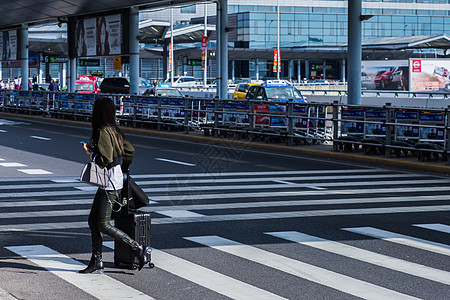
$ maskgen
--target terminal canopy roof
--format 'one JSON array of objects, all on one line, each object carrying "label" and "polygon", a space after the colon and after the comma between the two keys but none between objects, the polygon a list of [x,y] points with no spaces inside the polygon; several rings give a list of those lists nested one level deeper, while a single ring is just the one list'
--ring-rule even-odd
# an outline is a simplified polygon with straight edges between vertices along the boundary
[{"label": "terminal canopy roof", "polygon": [[450,49],[450,37],[444,33],[440,35],[424,35],[401,37],[388,37],[376,39],[367,39],[362,42],[362,49],[381,49],[390,50],[413,49],[422,49],[426,48],[441,49]]},{"label": "terminal canopy roof", "polygon": [[0,30],[19,26],[23,24],[36,24],[65,17],[74,16],[96,14],[137,6],[141,9],[152,8],[173,5],[196,2],[196,0],[96,0],[92,1],[80,0],[28,0],[22,1],[0,0],[0,11],[2,11],[2,16],[0,19]]},{"label": "terminal canopy roof", "polygon": [[[147,44],[164,44],[164,42],[170,40],[171,36],[170,27],[170,22],[161,21],[147,20],[139,23],[139,42]],[[193,25],[182,25],[174,26],[173,34],[173,38],[174,44],[191,43],[201,42],[201,38],[204,34],[204,24],[195,24]],[[208,34],[211,32],[215,32],[215,25],[207,25],[207,30]]]}]

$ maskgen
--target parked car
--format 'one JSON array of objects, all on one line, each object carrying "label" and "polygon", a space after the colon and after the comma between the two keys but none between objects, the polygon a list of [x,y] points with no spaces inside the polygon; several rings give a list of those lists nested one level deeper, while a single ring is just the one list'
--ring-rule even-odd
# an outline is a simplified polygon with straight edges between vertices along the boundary
[{"label": "parked car", "polygon": [[237,84],[237,85],[233,94],[233,99],[245,99],[245,97],[249,88],[250,87],[254,85],[259,85],[262,83],[258,83],[251,82],[247,83],[243,83]]},{"label": "parked car", "polygon": [[167,78],[164,82],[164,84],[169,85],[171,85],[171,87],[181,87],[186,88],[195,87],[199,85],[199,81],[193,77],[191,76],[180,76],[178,77],[174,77],[174,80],[172,85],[171,82],[171,78]]},{"label": "parked car", "polygon": [[154,87],[147,89],[144,93],[144,95],[148,95],[161,97],[165,97],[184,98],[184,96],[182,92],[176,88],[166,87]]},{"label": "parked car", "polygon": [[[103,93],[126,94],[130,94],[130,85],[129,78],[125,77],[108,77],[104,78],[100,85],[100,92]],[[153,86],[148,81],[142,78],[139,78],[139,94],[143,94],[146,90]]]},{"label": "parked car", "polygon": [[450,81],[447,81],[444,86],[444,90],[450,92]]},{"label": "parked car", "polygon": [[100,92],[103,93],[124,94],[129,94],[130,88],[130,84],[127,78],[125,77],[108,77],[103,79],[102,83],[100,85]]},{"label": "parked car", "polygon": [[269,85],[265,84],[263,85],[255,85],[250,87],[246,95],[246,100],[261,100],[265,101],[269,100],[278,101],[285,101],[292,100],[295,102],[306,102],[306,99],[304,98],[299,90],[292,86],[286,85]]},{"label": "parked car", "polygon": [[101,79],[96,76],[87,75],[83,76],[80,76],[76,81],[76,92],[83,93],[98,93],[100,90],[100,85]]}]

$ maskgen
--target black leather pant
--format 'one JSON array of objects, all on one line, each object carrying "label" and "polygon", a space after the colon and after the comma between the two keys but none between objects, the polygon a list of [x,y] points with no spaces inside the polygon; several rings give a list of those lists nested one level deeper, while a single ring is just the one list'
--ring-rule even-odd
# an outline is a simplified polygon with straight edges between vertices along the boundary
[{"label": "black leather pant", "polygon": [[[106,193],[108,193],[109,198],[114,204],[114,199],[117,199],[116,195],[114,191],[106,191],[99,188],[96,193],[89,216],[88,223],[91,231],[92,243],[92,253],[102,253],[103,234],[107,235],[130,246],[133,251],[138,248],[139,244],[130,237],[127,234],[110,224],[112,209],[107,197]],[[120,190],[117,190],[118,194],[120,194]]]}]

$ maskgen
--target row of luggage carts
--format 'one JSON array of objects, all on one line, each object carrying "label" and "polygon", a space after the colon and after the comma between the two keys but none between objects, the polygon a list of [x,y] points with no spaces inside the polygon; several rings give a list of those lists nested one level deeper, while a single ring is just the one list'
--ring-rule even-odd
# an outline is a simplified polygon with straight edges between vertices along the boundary
[{"label": "row of luggage carts", "polygon": [[342,152],[350,152],[361,151],[368,155],[385,155],[387,149],[390,149],[393,155],[399,158],[401,157],[416,156],[419,161],[430,161],[432,158],[436,160],[447,160],[447,153],[444,142],[421,142],[417,140],[394,140],[390,142],[390,145],[386,146],[386,139],[379,137],[370,137],[364,138],[361,136],[349,135],[339,137],[335,142],[337,145],[337,149]]}]

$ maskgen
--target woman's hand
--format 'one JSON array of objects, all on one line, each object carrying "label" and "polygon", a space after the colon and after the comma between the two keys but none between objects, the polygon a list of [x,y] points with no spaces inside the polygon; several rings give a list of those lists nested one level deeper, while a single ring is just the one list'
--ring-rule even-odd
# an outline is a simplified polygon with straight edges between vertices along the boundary
[{"label": "woman's hand", "polygon": [[90,157],[90,156],[92,152],[88,149],[87,144],[88,143],[83,143],[83,147],[85,151],[86,156]]}]

